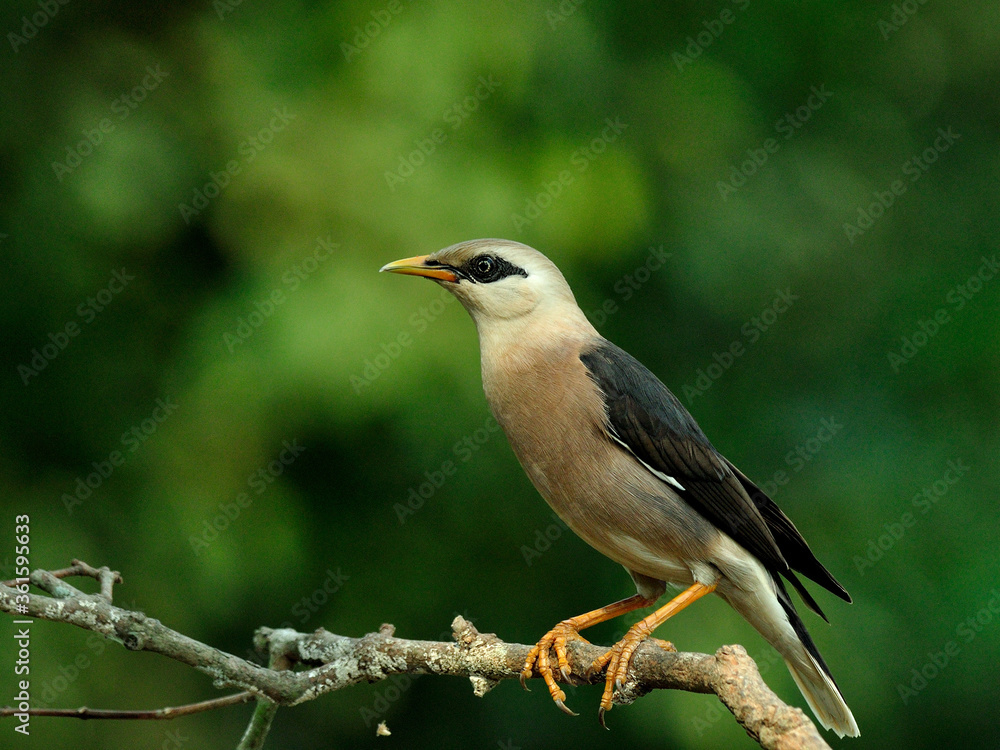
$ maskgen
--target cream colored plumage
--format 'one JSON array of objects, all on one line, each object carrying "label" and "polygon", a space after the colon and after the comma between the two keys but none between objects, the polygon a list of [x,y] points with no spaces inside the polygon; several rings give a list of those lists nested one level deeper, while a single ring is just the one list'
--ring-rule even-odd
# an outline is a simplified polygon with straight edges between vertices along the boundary
[{"label": "cream colored plumage", "polygon": [[519,243],[494,239],[464,242],[429,255],[390,263],[381,270],[430,277],[454,294],[473,317],[479,334],[484,391],[491,408],[528,476],[548,503],[576,534],[631,573],[638,595],[560,624],[542,639],[524,670],[541,672],[560,708],[565,697],[555,683],[548,659],[552,648],[565,675],[565,643],[579,629],[650,603],[664,594],[667,584],[687,588],[684,594],[640,623],[597,666],[609,665],[601,716],[610,707],[613,684],[623,676],[636,644],[659,622],[700,596],[714,591],[742,615],[780,652],[820,723],[841,735],[857,736],[858,726],[786,593],[782,576],[800,592],[809,607],[823,614],[792,571],[797,570],[850,602],[848,594],[815,558],[793,524],[757,487],[714,449],[682,405],[646,368],[602,337],[586,319],[559,269],[538,251]]}]

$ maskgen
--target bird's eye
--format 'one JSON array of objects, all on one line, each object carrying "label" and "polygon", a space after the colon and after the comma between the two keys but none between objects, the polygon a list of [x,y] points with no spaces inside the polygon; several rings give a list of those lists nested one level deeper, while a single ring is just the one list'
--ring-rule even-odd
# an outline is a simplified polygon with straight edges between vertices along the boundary
[{"label": "bird's eye", "polygon": [[490,281],[494,275],[498,265],[495,260],[490,256],[484,255],[477,258],[473,261],[471,270],[476,278],[481,281]]},{"label": "bird's eye", "polygon": [[514,275],[521,276],[527,278],[527,272],[504,258],[488,254],[484,254],[472,258],[464,264],[461,271],[465,279],[478,283],[489,283],[496,282]]}]

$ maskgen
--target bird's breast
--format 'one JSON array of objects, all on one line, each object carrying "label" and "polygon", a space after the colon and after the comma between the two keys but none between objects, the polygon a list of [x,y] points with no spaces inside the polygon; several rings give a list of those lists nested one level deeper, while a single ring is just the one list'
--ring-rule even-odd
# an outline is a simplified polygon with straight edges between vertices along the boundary
[{"label": "bird's breast", "polygon": [[484,389],[492,410],[526,472],[545,499],[552,503],[562,503],[579,493],[580,465],[596,459],[604,441],[604,404],[572,346],[536,350],[525,347],[509,347],[501,355],[483,356]]},{"label": "bird's breast", "polygon": [[539,493],[576,534],[605,555],[631,569],[661,580],[683,583],[690,581],[690,569],[685,560],[699,558],[716,531],[661,481],[607,436],[604,399],[579,357],[580,346],[571,341],[562,347],[539,349],[508,347],[501,354],[483,352],[483,387],[492,410],[519,461]]}]

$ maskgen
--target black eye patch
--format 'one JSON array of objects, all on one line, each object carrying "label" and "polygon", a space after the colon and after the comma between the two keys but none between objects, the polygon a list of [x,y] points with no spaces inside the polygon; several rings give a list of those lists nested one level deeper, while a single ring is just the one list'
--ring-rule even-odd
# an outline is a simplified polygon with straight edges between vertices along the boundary
[{"label": "black eye patch", "polygon": [[518,275],[527,278],[528,274],[525,270],[500,257],[485,254],[474,257],[462,268],[467,278],[474,282],[483,283],[491,283],[513,275]]}]

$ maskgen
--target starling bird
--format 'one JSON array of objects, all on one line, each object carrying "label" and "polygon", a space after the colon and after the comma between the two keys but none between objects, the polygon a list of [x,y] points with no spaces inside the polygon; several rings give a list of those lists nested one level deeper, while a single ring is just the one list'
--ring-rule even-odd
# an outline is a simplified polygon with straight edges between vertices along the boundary
[{"label": "starling bird", "polygon": [[530,650],[521,680],[537,671],[544,680],[554,701],[569,713],[552,669],[570,678],[565,646],[585,628],[655,603],[670,584],[684,591],[631,628],[590,670],[608,669],[598,717],[611,708],[614,688],[624,683],[635,648],[668,618],[707,593],[716,593],[749,622],[780,653],[820,724],[842,736],[859,734],[858,726],[827,666],[794,607],[784,581],[796,589],[808,607],[827,619],[795,573],[800,573],[850,603],[850,596],[814,555],[798,530],[778,506],[713,446],[681,402],[640,362],[599,334],[581,311],[563,275],[547,257],[525,245],[507,240],[483,239],[460,243],[431,254],[392,262],[380,270],[430,278],[456,296],[473,318],[479,334],[484,391],[492,411],[533,485],[570,529],[598,551],[624,566],[636,584],[636,595],[559,623]]}]

